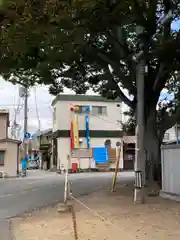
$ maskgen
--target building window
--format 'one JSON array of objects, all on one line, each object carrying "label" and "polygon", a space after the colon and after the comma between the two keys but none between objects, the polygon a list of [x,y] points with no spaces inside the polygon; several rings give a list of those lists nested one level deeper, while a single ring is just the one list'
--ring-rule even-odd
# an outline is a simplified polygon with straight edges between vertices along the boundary
[{"label": "building window", "polygon": [[86,110],[86,106],[80,105],[78,105],[79,109],[78,113],[81,114],[88,112]]},{"label": "building window", "polygon": [[0,151],[0,166],[4,166],[4,161],[5,151]]},{"label": "building window", "polygon": [[92,106],[92,115],[107,115],[107,107],[105,106]]},{"label": "building window", "polygon": [[128,154],[127,156],[127,160],[132,161],[133,159],[133,155],[132,154]]}]

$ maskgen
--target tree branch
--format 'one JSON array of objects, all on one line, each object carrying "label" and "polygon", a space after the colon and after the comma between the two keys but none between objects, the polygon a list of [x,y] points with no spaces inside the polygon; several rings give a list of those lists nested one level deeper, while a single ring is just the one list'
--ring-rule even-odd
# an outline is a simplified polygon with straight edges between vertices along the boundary
[{"label": "tree branch", "polygon": [[[155,81],[153,86],[153,90],[156,91],[161,91],[164,86],[167,79],[171,71],[169,71],[169,66],[167,67],[166,68],[165,63],[162,62],[160,65],[158,73]],[[163,37],[163,41],[165,41],[170,38],[171,32],[171,22],[172,21],[168,20],[167,21],[164,25]],[[170,11],[172,6],[171,5],[171,1],[167,0],[165,0],[163,1],[165,8],[165,16]]]},{"label": "tree branch", "polygon": [[131,108],[134,108],[135,106],[135,102],[130,100],[127,96],[123,93],[118,84],[112,75],[112,80],[114,83],[115,85],[116,83],[116,90],[121,100],[127,105]]},{"label": "tree branch", "polygon": [[161,63],[159,69],[155,80],[153,86],[153,91],[158,92],[159,92],[164,88],[165,82],[166,82],[169,75],[171,71],[167,67],[166,68],[164,63]]},{"label": "tree branch", "polygon": [[117,53],[118,51],[119,56],[123,56],[122,57],[126,63],[128,67],[130,74],[131,78],[131,82],[135,81],[136,75],[134,74],[136,71],[136,64],[134,60],[133,59],[133,51],[130,50],[126,41],[125,42],[124,31],[122,28],[123,27],[115,27],[112,31],[108,32],[109,34],[108,36],[112,44],[115,48],[115,52]]},{"label": "tree branch", "polygon": [[[144,13],[145,6],[143,9],[142,5],[139,4],[139,1],[135,0],[133,0],[134,6],[136,13],[136,17],[138,20],[140,24],[145,23],[144,26],[147,27],[145,26],[147,21],[146,20],[143,13]],[[142,3],[143,5],[143,2]]]},{"label": "tree branch", "polygon": [[152,33],[150,34],[154,34],[156,31],[156,17],[157,11],[156,13],[157,6],[157,2],[159,1],[155,0],[149,0],[148,2],[149,6],[148,13],[147,21],[148,25],[148,29],[146,30],[148,30]]},{"label": "tree branch", "polygon": [[132,84],[132,81],[128,81],[132,79],[129,78],[129,76],[125,76],[121,70],[120,72],[120,66],[119,66],[105,54],[100,52],[98,52],[98,56],[104,61],[108,64],[110,64],[114,70],[116,74],[123,82],[124,87],[130,91],[135,94],[135,88]]}]

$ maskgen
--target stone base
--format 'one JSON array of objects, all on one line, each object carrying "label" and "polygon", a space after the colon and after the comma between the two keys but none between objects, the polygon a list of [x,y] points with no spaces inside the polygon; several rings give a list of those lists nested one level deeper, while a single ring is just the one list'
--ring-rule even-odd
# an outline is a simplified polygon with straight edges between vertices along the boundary
[{"label": "stone base", "polygon": [[69,213],[71,210],[71,204],[69,203],[65,204],[63,203],[59,203],[57,207],[58,208],[58,212],[61,213]]},{"label": "stone base", "polygon": [[134,204],[144,204],[145,202],[145,189],[144,188],[140,189],[136,189],[135,187],[134,192],[134,197],[135,201],[134,199]]}]

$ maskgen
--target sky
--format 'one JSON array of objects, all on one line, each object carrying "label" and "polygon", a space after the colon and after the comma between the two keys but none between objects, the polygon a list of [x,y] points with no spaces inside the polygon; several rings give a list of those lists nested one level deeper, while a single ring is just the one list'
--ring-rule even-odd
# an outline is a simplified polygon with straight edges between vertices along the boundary
[{"label": "sky", "polygon": [[[39,130],[38,117],[40,120],[40,130],[44,130],[47,129],[52,128],[52,109],[51,104],[54,98],[54,96],[50,95],[48,91],[48,87],[46,86],[39,86],[35,87],[31,87],[28,99],[28,131],[32,134]],[[1,100],[0,105],[0,109],[9,109],[10,115],[10,124],[11,126],[14,121],[15,117],[15,108],[16,110],[20,99],[19,96],[19,87],[18,85],[14,85],[6,81],[2,78],[0,76],[0,98]],[[23,132],[23,127],[24,111],[22,106],[20,111],[16,116],[16,122],[22,126],[22,130]],[[73,92],[65,87],[64,92],[64,93],[68,94],[72,94]],[[23,99],[22,98],[20,103],[21,107],[23,103]],[[89,91],[88,94],[92,94],[92,91]]]},{"label": "sky", "polygon": [[173,30],[179,30],[180,28],[180,20],[177,20],[179,21],[173,22],[171,26]]},{"label": "sky", "polygon": [[[33,87],[30,91],[30,95],[28,101],[28,129],[30,132],[34,132],[38,130],[38,120],[36,110],[36,103],[37,102],[38,113],[41,121],[40,120],[41,125],[41,129],[51,128],[52,126],[52,110],[51,105],[53,98],[48,92],[48,88],[46,87],[41,87],[37,86],[35,91]],[[14,113],[19,101],[19,86],[17,85],[12,85],[12,84],[5,81],[1,78],[0,79],[0,100],[1,98],[0,107],[2,109],[9,109],[10,113],[10,118],[11,124],[13,120],[14,121],[15,114]],[[24,113],[22,108],[20,112],[17,116],[17,121],[19,124],[23,126],[23,117]],[[21,105],[23,101],[23,99],[22,98],[21,101]],[[36,100],[35,102],[35,94],[36,96]]]}]

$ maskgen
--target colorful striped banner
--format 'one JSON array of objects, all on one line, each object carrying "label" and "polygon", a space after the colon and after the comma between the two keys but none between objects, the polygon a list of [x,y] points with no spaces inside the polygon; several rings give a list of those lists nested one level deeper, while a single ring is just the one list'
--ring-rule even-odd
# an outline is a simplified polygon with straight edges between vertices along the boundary
[{"label": "colorful striped banner", "polygon": [[78,121],[78,116],[79,115],[75,114],[75,119],[73,121],[73,134],[74,144],[74,148],[79,148],[79,136]]},{"label": "colorful striped banner", "polygon": [[73,126],[73,121],[71,121],[70,132],[70,151],[71,153],[74,148],[74,139]]},{"label": "colorful striped banner", "polygon": [[86,132],[86,136],[87,148],[90,148],[90,136],[89,123],[89,117],[87,114],[85,117]]}]

